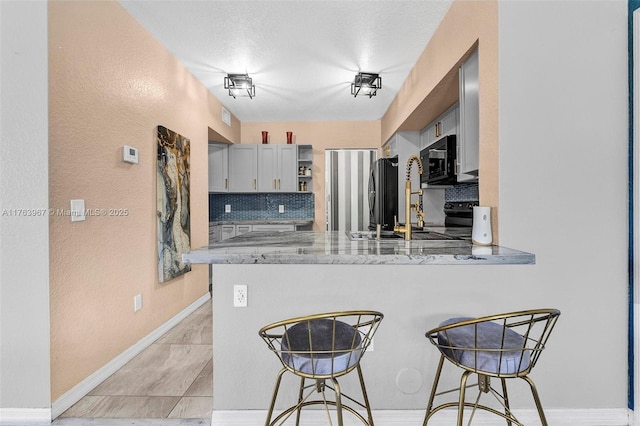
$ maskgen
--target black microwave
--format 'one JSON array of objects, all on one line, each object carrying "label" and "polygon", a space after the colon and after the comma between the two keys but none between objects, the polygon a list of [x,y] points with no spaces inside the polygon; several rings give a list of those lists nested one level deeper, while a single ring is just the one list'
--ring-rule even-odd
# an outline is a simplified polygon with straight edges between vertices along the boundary
[{"label": "black microwave", "polygon": [[448,135],[436,141],[421,151],[420,156],[423,166],[423,173],[421,176],[421,182],[430,185],[451,185],[457,183],[456,169],[457,151],[455,135]]}]

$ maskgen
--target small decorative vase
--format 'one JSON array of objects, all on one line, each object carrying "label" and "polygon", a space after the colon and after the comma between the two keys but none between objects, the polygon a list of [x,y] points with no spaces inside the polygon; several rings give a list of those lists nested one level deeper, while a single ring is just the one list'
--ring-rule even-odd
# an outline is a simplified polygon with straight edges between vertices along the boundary
[{"label": "small decorative vase", "polygon": [[292,144],[293,133],[291,131],[287,131],[286,134],[286,143],[288,144]]},{"label": "small decorative vase", "polygon": [[262,131],[262,144],[267,144],[268,142],[268,131]]},{"label": "small decorative vase", "polygon": [[492,241],[491,216],[491,207],[474,206],[473,209],[472,236],[472,243],[476,245],[486,246],[491,245]]}]

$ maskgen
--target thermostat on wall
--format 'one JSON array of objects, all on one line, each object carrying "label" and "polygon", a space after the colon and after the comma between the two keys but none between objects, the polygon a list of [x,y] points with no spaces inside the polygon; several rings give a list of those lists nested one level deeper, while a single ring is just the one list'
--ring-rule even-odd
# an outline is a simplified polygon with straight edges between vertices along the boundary
[{"label": "thermostat on wall", "polygon": [[127,145],[124,145],[123,150],[123,161],[131,163],[138,164],[138,149]]}]

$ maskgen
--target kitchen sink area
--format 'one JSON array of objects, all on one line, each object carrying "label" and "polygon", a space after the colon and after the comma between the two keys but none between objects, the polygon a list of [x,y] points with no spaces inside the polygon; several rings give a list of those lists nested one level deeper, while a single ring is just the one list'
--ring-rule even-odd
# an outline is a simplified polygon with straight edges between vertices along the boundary
[{"label": "kitchen sink area", "polygon": [[[436,231],[429,229],[412,229],[412,240],[428,240],[435,241],[458,240],[469,240],[471,237],[471,228],[440,228]],[[350,240],[376,240],[377,236],[375,231],[347,231],[346,233]],[[405,235],[391,231],[380,231],[380,239],[403,239]]]}]

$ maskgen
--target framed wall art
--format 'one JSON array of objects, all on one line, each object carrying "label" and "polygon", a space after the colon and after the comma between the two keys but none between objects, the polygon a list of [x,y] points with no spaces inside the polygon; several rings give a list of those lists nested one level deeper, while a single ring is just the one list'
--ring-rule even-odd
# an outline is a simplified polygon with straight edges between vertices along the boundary
[{"label": "framed wall art", "polygon": [[191,266],[182,262],[182,254],[190,249],[190,143],[189,139],[162,126],[157,126],[157,221],[158,243],[158,274],[159,282],[166,282],[191,270]]}]

